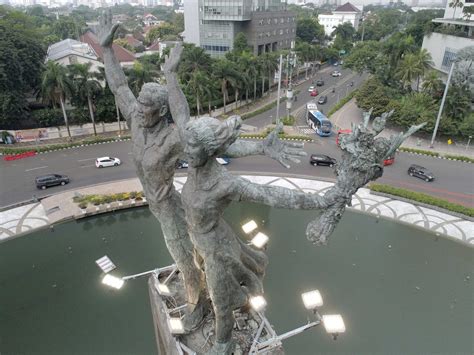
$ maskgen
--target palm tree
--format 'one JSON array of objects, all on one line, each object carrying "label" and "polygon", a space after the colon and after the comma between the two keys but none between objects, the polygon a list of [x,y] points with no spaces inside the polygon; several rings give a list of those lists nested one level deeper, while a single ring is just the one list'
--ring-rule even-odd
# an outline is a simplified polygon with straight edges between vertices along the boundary
[{"label": "palm tree", "polygon": [[432,60],[431,54],[425,49],[421,49],[418,53],[415,54],[417,61],[417,66],[420,71],[420,73],[417,78],[417,91],[419,91],[420,78],[426,74],[427,70],[431,69],[434,64]]},{"label": "palm tree", "polygon": [[212,65],[212,59],[209,54],[207,54],[203,48],[197,47],[194,45],[185,45],[181,58],[179,68],[180,78],[184,81],[189,80],[191,75],[196,71],[199,70],[204,72],[208,72]]},{"label": "palm tree", "polygon": [[268,74],[268,78],[269,84],[268,92],[270,92],[272,79],[275,72],[278,68],[278,63],[276,59],[276,54],[272,52],[267,52],[260,56],[261,71],[262,79],[262,97],[264,93],[264,90],[265,74]]},{"label": "palm tree", "polygon": [[449,3],[449,7],[455,8],[454,9],[453,16],[453,20],[455,17],[456,9],[457,7],[462,8],[464,5],[462,1],[463,0],[453,0]]},{"label": "palm tree", "polygon": [[201,101],[205,96],[209,97],[210,93],[210,85],[208,77],[206,73],[201,70],[195,70],[191,75],[191,79],[187,83],[188,88],[193,92],[196,98],[196,102],[197,114],[198,118],[200,115],[200,110],[202,107]]},{"label": "palm tree", "polygon": [[421,75],[422,71],[418,64],[418,57],[414,54],[410,53],[405,55],[402,61],[398,67],[396,75],[398,79],[402,82],[403,87],[411,91],[411,85],[415,79]]},{"label": "palm tree", "polygon": [[439,92],[441,89],[443,84],[435,70],[430,70],[432,71],[427,72],[424,77],[423,79],[422,86],[423,91],[432,96]]},{"label": "palm tree", "polygon": [[214,68],[213,71],[214,76],[219,80],[221,92],[223,96],[224,113],[226,113],[226,104],[228,96],[228,85],[235,87],[237,82],[237,78],[239,77],[239,73],[237,71],[234,67],[233,62],[232,62],[224,58],[222,59],[218,59]]},{"label": "palm tree", "polygon": [[143,64],[135,60],[133,67],[125,70],[125,73],[127,76],[130,88],[137,97],[143,85],[148,82],[155,82],[157,78],[158,78],[160,74],[157,69],[149,65]]},{"label": "palm tree", "polygon": [[68,67],[71,74],[72,81],[74,85],[75,93],[81,100],[87,100],[90,115],[93,126],[94,135],[97,135],[94,113],[93,104],[93,98],[96,94],[102,90],[102,86],[98,80],[99,76],[99,73],[92,72],[90,71],[91,63],[85,64],[73,64]]},{"label": "palm tree", "polygon": [[71,136],[67,114],[65,107],[66,98],[73,92],[73,85],[70,79],[69,80],[67,69],[59,64],[51,61],[48,61],[42,76],[41,89],[41,94],[44,99],[54,104],[59,103],[63,113],[64,120],[68,134],[70,140]]}]

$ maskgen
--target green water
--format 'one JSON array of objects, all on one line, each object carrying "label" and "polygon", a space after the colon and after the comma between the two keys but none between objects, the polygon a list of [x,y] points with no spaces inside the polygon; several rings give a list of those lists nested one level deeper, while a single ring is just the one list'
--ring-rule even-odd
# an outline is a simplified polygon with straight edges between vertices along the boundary
[{"label": "green water", "polygon": [[[271,238],[268,251],[270,262],[265,282],[268,317],[279,334],[305,323],[308,316],[300,300],[300,293],[317,287],[321,292],[325,301],[320,313],[342,313],[348,330],[335,341],[318,327],[285,342],[286,354],[434,354],[473,354],[473,248],[406,226],[350,212],[346,213],[327,247],[314,247],[304,238],[304,230],[312,212],[279,210],[248,204],[230,207],[225,217],[238,228],[239,222],[253,217]],[[114,274],[126,275],[170,264],[171,260],[163,243],[159,224],[146,209],[138,209],[63,224],[0,244],[0,354],[156,354],[156,347],[145,278],[131,281],[118,292],[107,289],[100,284],[101,273],[93,261],[107,254],[118,267]]]}]

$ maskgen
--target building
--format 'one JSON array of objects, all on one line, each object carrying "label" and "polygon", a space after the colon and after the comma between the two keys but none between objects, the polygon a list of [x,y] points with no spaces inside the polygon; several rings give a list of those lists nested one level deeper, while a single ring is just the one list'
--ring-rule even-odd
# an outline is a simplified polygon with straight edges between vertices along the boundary
[{"label": "building", "polygon": [[348,2],[338,7],[330,14],[322,14],[318,15],[318,21],[324,28],[326,35],[330,36],[334,30],[334,28],[346,22],[351,23],[353,27],[357,30],[358,29],[362,13],[357,7]]},{"label": "building", "polygon": [[296,36],[296,23],[295,14],[287,10],[287,4],[279,0],[238,0],[227,3],[221,3],[210,0],[186,0],[184,4],[185,29],[184,36],[184,41],[204,48],[210,55],[218,57],[233,49],[233,43],[237,34],[242,32],[246,35],[248,43],[255,55],[277,50],[290,48]]},{"label": "building", "polygon": [[96,52],[89,44],[80,42],[72,39],[66,39],[53,44],[48,47],[46,60],[55,62],[65,66],[73,64],[82,64],[91,63],[91,71],[99,72],[99,67],[103,67]]},{"label": "building", "polygon": [[431,20],[436,24],[439,24],[432,33],[426,34],[423,41],[422,48],[426,49],[431,55],[434,64],[433,68],[439,72],[442,79],[446,81],[452,62],[455,60],[457,51],[469,46],[474,46],[474,19],[463,19],[463,9],[465,7],[474,6],[474,0],[461,0],[463,3],[463,7],[452,8],[447,4],[445,10],[444,17]]}]

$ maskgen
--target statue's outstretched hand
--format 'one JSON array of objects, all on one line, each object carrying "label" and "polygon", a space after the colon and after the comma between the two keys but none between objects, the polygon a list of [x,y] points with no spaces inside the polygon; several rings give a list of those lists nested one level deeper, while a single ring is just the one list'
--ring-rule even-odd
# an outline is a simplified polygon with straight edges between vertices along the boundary
[{"label": "statue's outstretched hand", "polygon": [[116,31],[120,25],[120,23],[112,24],[112,14],[111,9],[103,12],[99,19],[99,30],[98,32],[99,42],[102,47],[111,47],[113,43],[114,36]]},{"label": "statue's outstretched hand", "polygon": [[183,46],[182,43],[178,43],[172,48],[171,49],[169,55],[166,57],[165,62],[163,65],[163,71],[166,73],[176,72],[180,59],[183,50]]},{"label": "statue's outstretched hand", "polygon": [[292,162],[299,163],[300,161],[297,157],[302,157],[308,155],[302,150],[304,145],[303,143],[284,142],[279,139],[278,134],[283,131],[283,124],[279,123],[275,128],[266,138],[263,142],[263,149],[264,155],[269,157],[277,161],[285,167],[290,169],[290,165],[285,162],[287,160]]}]

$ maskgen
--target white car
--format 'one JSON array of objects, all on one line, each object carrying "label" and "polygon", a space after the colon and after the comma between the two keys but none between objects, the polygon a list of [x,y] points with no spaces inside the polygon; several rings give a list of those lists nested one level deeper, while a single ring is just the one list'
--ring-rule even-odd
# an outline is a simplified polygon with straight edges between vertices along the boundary
[{"label": "white car", "polygon": [[313,92],[315,88],[314,86],[310,86],[308,89],[308,92]]},{"label": "white car", "polygon": [[120,159],[112,157],[101,157],[96,159],[95,164],[97,168],[101,168],[105,167],[116,166],[120,165],[121,163]]},{"label": "white car", "polygon": [[341,72],[337,71],[333,71],[331,75],[334,77],[338,77],[342,75]]}]

